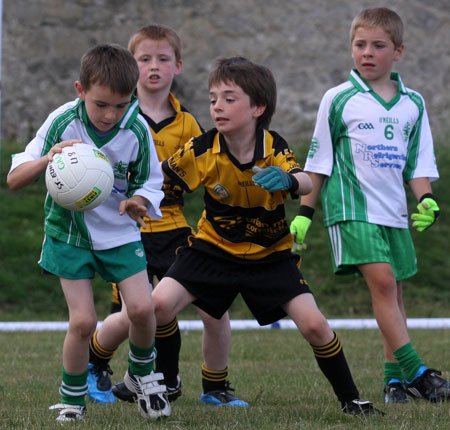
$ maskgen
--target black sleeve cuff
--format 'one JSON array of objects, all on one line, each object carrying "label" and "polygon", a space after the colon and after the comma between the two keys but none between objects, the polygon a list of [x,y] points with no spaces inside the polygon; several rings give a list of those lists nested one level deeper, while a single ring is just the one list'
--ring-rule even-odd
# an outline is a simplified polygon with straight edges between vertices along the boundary
[{"label": "black sleeve cuff", "polygon": [[299,187],[299,184],[297,179],[296,178],[293,174],[289,174],[290,177],[292,181],[292,184],[288,191],[289,191],[292,193],[298,192],[297,191]]},{"label": "black sleeve cuff", "polygon": [[435,200],[435,198],[433,194],[431,193],[426,193],[419,199],[419,203],[423,201],[426,198],[430,198],[434,200]]},{"label": "black sleeve cuff", "polygon": [[298,215],[304,216],[312,220],[314,215],[315,209],[305,205],[300,205],[298,213]]},{"label": "black sleeve cuff", "polygon": [[170,159],[165,159],[161,164],[161,168],[164,174],[172,181],[177,185],[178,185],[186,192],[192,192],[192,191],[186,183],[171,169],[168,160]]}]

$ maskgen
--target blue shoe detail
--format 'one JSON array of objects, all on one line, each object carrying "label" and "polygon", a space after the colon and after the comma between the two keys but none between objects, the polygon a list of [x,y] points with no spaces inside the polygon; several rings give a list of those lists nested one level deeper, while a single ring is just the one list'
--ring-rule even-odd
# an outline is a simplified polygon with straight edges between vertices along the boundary
[{"label": "blue shoe detail", "polygon": [[437,401],[450,400],[450,381],[447,380],[441,377],[441,372],[434,369],[430,369],[426,368],[421,375],[417,377],[411,382],[405,385],[408,391],[408,394],[416,398],[422,398],[433,402]]},{"label": "blue shoe detail", "polygon": [[212,391],[207,393],[203,393],[200,397],[200,402],[212,406],[221,406],[242,407],[249,407],[248,403],[242,400],[237,398],[226,391]]},{"label": "blue shoe detail", "polygon": [[89,362],[88,369],[88,375],[87,379],[88,389],[88,396],[93,402],[101,404],[108,404],[117,402],[117,399],[112,392],[112,386],[109,375],[111,371],[108,369],[101,369]]},{"label": "blue shoe detail", "polygon": [[405,379],[405,382],[408,384],[410,384],[418,378],[422,376],[422,375],[428,368],[426,366],[422,365],[418,370],[416,374],[412,380],[410,381],[409,381]]},{"label": "blue shoe detail", "polygon": [[387,385],[393,384],[396,383],[401,384],[402,382],[402,381],[396,378],[392,378],[388,381]]},{"label": "blue shoe detail", "polygon": [[418,378],[418,377],[422,376],[422,375],[428,368],[424,365],[422,365],[417,372],[415,377],[414,379]]}]

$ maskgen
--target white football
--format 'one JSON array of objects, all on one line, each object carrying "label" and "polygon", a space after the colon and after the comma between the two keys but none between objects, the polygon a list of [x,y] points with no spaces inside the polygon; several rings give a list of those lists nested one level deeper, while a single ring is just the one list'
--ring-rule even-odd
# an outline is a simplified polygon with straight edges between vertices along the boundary
[{"label": "white football", "polygon": [[111,193],[114,181],[114,176],[112,167],[107,157],[102,151],[95,147],[85,144],[76,144],[63,148],[62,152],[54,155],[52,162],[48,163],[45,176],[46,185],[49,193],[55,202],[64,208],[75,211],[84,211],[92,209],[104,202]]}]

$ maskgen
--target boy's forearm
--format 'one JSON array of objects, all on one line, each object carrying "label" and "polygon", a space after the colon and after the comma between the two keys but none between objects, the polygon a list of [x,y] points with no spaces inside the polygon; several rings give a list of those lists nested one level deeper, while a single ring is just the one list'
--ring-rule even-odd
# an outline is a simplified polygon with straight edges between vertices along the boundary
[{"label": "boy's forearm", "polygon": [[18,190],[28,185],[33,182],[41,176],[46,170],[48,163],[48,159],[46,155],[40,158],[32,161],[25,162],[17,167],[8,175],[7,180],[8,187],[12,190]]},{"label": "boy's forearm", "polygon": [[298,187],[295,193],[301,195],[305,195],[310,193],[312,189],[312,184],[311,180],[308,175],[304,172],[299,172],[292,174],[296,179],[298,183]]},{"label": "boy's forearm", "polygon": [[419,201],[423,195],[432,193],[432,188],[429,180],[426,176],[421,178],[417,178],[411,179],[408,183],[416,198]]},{"label": "boy's forearm", "polygon": [[314,209],[319,195],[320,194],[324,178],[324,175],[309,172],[305,172],[311,180],[312,185],[312,189],[310,193],[302,196],[301,199],[301,204],[310,207]]}]

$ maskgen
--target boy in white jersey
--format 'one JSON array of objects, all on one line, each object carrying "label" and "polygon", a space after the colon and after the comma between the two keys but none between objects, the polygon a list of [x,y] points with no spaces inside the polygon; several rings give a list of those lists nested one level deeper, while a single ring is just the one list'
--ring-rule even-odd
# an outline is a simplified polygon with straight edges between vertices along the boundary
[{"label": "boy in white jersey", "polygon": [[140,73],[134,57],[125,49],[115,45],[100,45],[89,50],[81,60],[80,79],[74,83],[79,98],[62,106],[51,113],[23,153],[14,155],[7,185],[15,191],[35,181],[45,172],[48,162],[66,146],[81,142],[102,149],[113,166],[114,174],[113,192],[103,204],[94,209],[81,213],[63,209],[47,194],[45,205],[45,238],[39,263],[43,269],[59,277],[69,310],[69,326],[63,346],[63,366],[61,391],[62,403],[50,407],[59,410],[58,422],[82,420],[86,413],[87,373],[89,354],[89,342],[97,322],[92,292],[91,280],[97,271],[106,281],[119,283],[131,323],[129,333],[129,368],[124,380],[128,388],[137,394],[139,410],[142,416],[154,418],[170,415],[170,405],[165,394],[166,388],[161,382],[164,376],[153,372],[153,364],[156,353],[153,345],[156,326],[149,280],[147,275],[145,253],[140,238],[139,225],[144,226],[143,216],[159,218],[161,214],[159,206],[163,196],[161,189],[163,179],[150,131],[145,121],[139,114],[137,99],[133,94]]},{"label": "boy in white jersey", "polygon": [[328,231],[335,274],[359,273],[363,276],[369,288],[375,315],[380,329],[384,348],[384,390],[386,403],[404,403],[408,401],[408,395],[433,401],[450,398],[450,383],[439,376],[440,372],[426,367],[412,346],[408,334],[402,295],[402,280],[412,276],[417,272],[414,248],[408,228],[407,204],[403,182],[407,182],[418,200],[418,214],[412,214],[413,226],[422,231],[431,226],[439,217],[439,209],[432,192],[430,182],[438,178],[431,133],[424,102],[420,94],[405,87],[399,75],[391,72],[393,63],[399,60],[403,51],[403,25],[399,16],[388,8],[373,8],[362,11],[353,21],[351,31],[351,51],[355,66],[348,81],[326,92],[319,108],[317,121],[305,168],[313,182],[313,193],[303,197],[299,213],[290,226],[298,244],[303,244],[307,230],[311,222],[317,198],[321,191],[325,225]]}]

